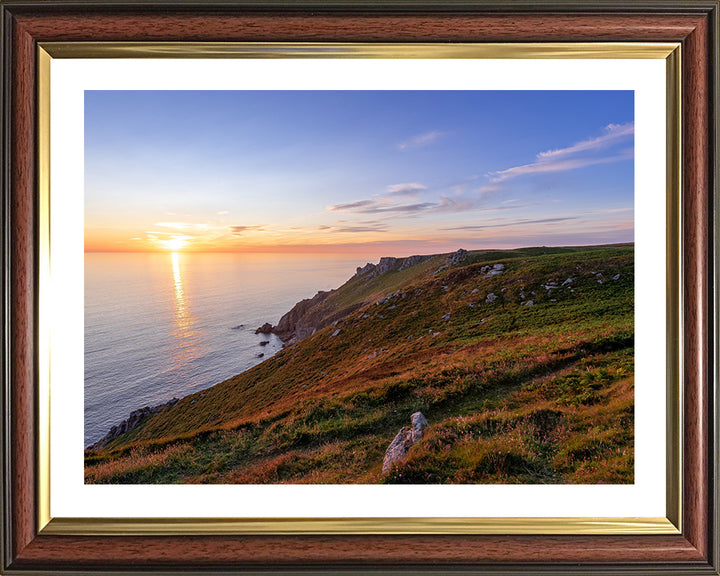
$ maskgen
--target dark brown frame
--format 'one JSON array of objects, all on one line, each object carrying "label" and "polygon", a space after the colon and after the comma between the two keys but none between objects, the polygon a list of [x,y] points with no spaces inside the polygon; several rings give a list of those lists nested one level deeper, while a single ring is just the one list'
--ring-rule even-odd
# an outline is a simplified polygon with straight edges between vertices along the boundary
[{"label": "dark brown frame", "polygon": [[[7,574],[128,572],[339,573],[501,573],[719,574],[718,544],[717,363],[717,149],[718,0],[593,1],[585,3],[550,0],[510,2],[338,2],[210,0],[164,2],[156,0],[1,0],[2,36],[1,50],[2,158],[0,181],[2,192],[2,437],[2,555],[0,571]],[[62,536],[37,533],[37,355],[38,233],[36,88],[38,42],[134,41],[496,42],[650,41],[682,43],[682,271],[684,415],[682,533],[677,535],[556,536],[446,535],[148,536]]]}]

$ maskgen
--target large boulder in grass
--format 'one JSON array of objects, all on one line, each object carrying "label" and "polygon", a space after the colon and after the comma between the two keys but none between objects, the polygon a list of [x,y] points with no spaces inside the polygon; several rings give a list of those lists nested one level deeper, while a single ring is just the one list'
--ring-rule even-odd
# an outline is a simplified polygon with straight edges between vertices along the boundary
[{"label": "large boulder in grass", "polygon": [[417,412],[411,415],[411,427],[402,427],[388,447],[385,454],[382,467],[382,473],[387,474],[395,463],[404,460],[409,449],[421,439],[423,429],[428,426],[428,422],[421,412]]},{"label": "large boulder in grass", "polygon": [[502,273],[505,269],[505,264],[500,263],[489,266],[483,266],[481,269],[481,273],[487,278]]}]

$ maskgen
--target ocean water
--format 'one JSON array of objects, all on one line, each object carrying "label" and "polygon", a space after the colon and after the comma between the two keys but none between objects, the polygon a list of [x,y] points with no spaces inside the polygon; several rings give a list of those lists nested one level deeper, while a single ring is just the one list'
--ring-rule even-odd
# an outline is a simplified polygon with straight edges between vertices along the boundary
[{"label": "ocean water", "polygon": [[[267,321],[273,324],[299,300],[313,296],[317,291],[337,288],[353,275],[356,267],[365,263],[362,257],[341,255],[209,254],[167,253],[107,254],[89,253],[85,255],[85,328],[84,433],[86,446],[103,437],[112,426],[119,423],[137,408],[154,405],[201,390],[241,372],[270,357],[283,347],[276,335],[255,335],[255,329]],[[259,346],[262,340],[271,340],[266,346]]]}]

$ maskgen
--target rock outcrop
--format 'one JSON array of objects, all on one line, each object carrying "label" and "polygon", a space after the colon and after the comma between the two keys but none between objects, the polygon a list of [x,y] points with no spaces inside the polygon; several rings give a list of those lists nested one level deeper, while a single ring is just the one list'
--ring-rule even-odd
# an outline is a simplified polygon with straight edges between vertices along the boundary
[{"label": "rock outcrop", "polygon": [[458,266],[464,263],[467,259],[468,254],[467,250],[461,248],[447,256],[445,264],[439,267],[435,272],[435,275],[447,269]]},{"label": "rock outcrop", "polygon": [[367,263],[364,267],[357,267],[355,276],[360,276],[365,275],[375,270],[376,266],[375,265],[371,263]]},{"label": "rock outcrop", "polygon": [[467,258],[467,254],[468,254],[467,250],[461,248],[447,257],[447,265],[451,267],[460,265],[460,264],[464,263]]},{"label": "rock outcrop", "polygon": [[416,265],[433,257],[431,256],[414,255],[404,258],[382,257],[377,265],[369,263],[362,267],[357,267],[355,277],[364,276],[366,280],[373,278],[391,271],[401,271]]},{"label": "rock outcrop", "polygon": [[158,412],[168,407],[174,406],[180,399],[174,398],[167,402],[153,407],[146,406],[131,412],[128,418],[122,421],[119,425],[113,426],[103,438],[91,445],[87,447],[87,450],[96,450],[102,448],[115,438],[133,429],[149,416]]},{"label": "rock outcrop", "polygon": [[382,257],[379,262],[374,271],[375,275],[380,275],[394,270],[399,267],[401,260],[393,257]]},{"label": "rock outcrop", "polygon": [[404,259],[400,259],[392,257],[382,257],[377,265],[368,263],[363,267],[357,267],[355,276],[366,276],[366,279],[373,278],[385,273],[395,270],[400,267],[400,266]]},{"label": "rock outcrop", "polygon": [[401,271],[421,263],[427,260],[433,256],[414,255],[404,259],[398,270]]},{"label": "rock outcrop", "polygon": [[421,439],[423,429],[428,426],[428,422],[421,412],[414,412],[411,417],[411,427],[402,427],[388,447],[385,454],[382,467],[382,473],[387,474],[395,463],[404,460],[409,449]]},{"label": "rock outcrop", "polygon": [[255,334],[268,334],[272,333],[273,329],[273,326],[269,323],[264,323],[264,324],[255,330]]}]

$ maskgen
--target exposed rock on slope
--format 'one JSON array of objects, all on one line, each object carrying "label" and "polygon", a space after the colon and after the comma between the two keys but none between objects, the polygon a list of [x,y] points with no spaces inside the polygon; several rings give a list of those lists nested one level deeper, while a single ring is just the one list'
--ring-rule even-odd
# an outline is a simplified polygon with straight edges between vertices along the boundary
[{"label": "exposed rock on slope", "polygon": [[131,412],[128,418],[117,425],[112,427],[106,435],[101,439],[87,448],[89,450],[96,450],[102,448],[115,438],[131,430],[141,423],[145,418],[162,410],[167,407],[174,406],[180,399],[174,398],[167,402],[153,407],[147,406]]},{"label": "exposed rock on slope", "polygon": [[449,268],[452,268],[460,265],[464,263],[467,259],[468,254],[467,250],[461,248],[454,252],[449,255],[446,260],[446,263],[436,270],[435,275]]},{"label": "exposed rock on slope", "polygon": [[498,263],[491,266],[484,266],[481,268],[481,272],[486,278],[502,273],[505,269],[505,265],[501,263]]},{"label": "exposed rock on slope", "polygon": [[401,271],[426,261],[433,256],[413,255],[404,259],[398,270]]}]

